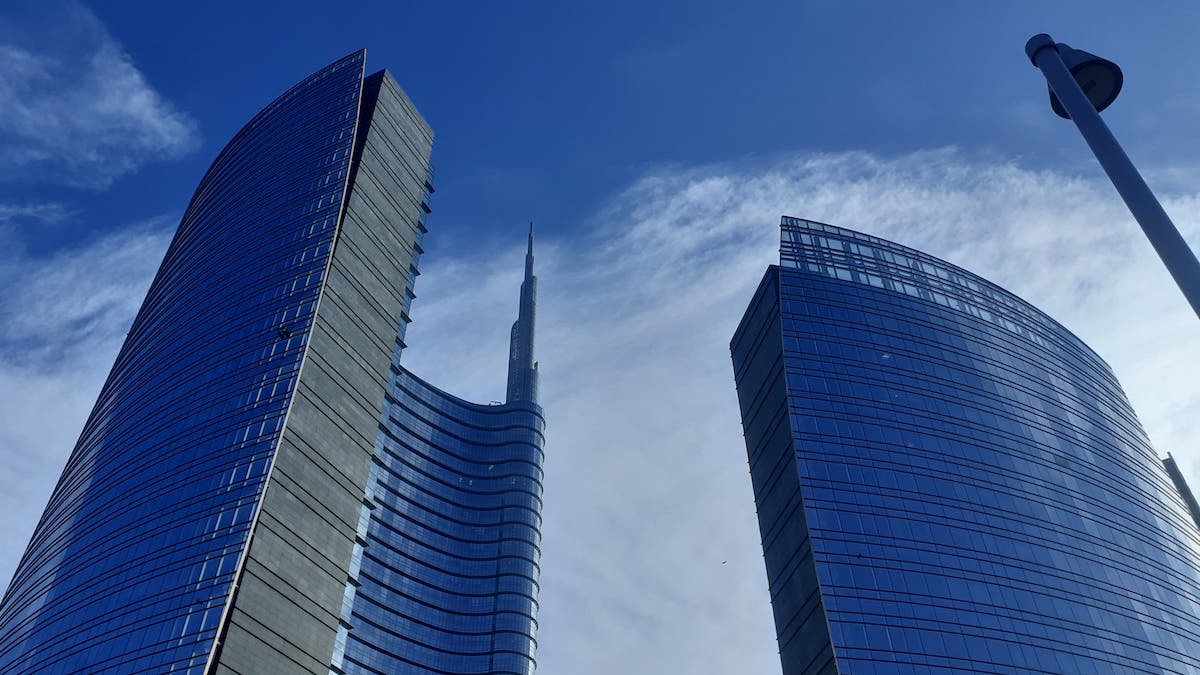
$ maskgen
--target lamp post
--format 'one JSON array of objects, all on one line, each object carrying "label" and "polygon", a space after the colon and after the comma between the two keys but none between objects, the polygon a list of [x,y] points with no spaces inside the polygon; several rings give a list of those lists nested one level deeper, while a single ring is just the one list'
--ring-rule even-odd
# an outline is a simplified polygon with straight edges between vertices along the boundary
[{"label": "lamp post", "polygon": [[1117,96],[1123,83],[1122,71],[1112,62],[1054,41],[1048,34],[1039,34],[1031,38],[1026,45],[1026,52],[1033,64],[1043,73],[1050,90],[1051,107],[1059,116],[1073,121],[1195,312],[1200,317],[1200,264],[1156,198],[1099,115]]}]

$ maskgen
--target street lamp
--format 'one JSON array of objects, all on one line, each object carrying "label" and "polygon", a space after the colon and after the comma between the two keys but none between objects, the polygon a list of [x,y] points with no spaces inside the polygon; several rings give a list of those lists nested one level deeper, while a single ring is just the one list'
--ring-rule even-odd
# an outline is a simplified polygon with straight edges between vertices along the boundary
[{"label": "street lamp", "polygon": [[1049,86],[1052,110],[1059,116],[1073,121],[1195,312],[1200,317],[1200,263],[1099,115],[1117,96],[1123,83],[1122,71],[1112,62],[1054,41],[1048,34],[1039,34],[1031,38],[1026,45],[1026,53],[1035,66],[1042,72]]}]

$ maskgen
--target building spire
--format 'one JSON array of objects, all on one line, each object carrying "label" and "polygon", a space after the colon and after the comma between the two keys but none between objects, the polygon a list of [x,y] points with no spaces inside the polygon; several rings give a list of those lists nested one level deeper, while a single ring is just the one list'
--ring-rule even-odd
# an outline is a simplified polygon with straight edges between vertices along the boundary
[{"label": "building spire", "polygon": [[520,304],[518,317],[512,328],[511,334],[507,394],[506,402],[511,403],[519,401],[537,402],[538,390],[538,373],[537,364],[534,360],[534,342],[537,286],[537,279],[533,272],[533,243],[534,239],[533,224],[530,221],[527,250],[525,261],[525,274],[520,290]]},{"label": "building spire", "polygon": [[533,255],[534,233],[533,224],[532,220],[529,224],[528,245],[525,261],[525,280],[528,280],[533,277]]}]

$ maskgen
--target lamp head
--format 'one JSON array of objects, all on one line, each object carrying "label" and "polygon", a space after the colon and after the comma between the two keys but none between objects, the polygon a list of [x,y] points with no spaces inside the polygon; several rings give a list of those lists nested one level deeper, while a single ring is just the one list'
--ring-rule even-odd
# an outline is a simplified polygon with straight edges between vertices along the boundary
[{"label": "lamp head", "polygon": [[[1055,46],[1064,64],[1072,75],[1083,92],[1098,112],[1105,110],[1115,99],[1123,86],[1123,75],[1121,70],[1115,63],[1081,50],[1074,49],[1063,43],[1057,43]],[[1049,92],[1051,107],[1057,115],[1065,119],[1070,119],[1069,115],[1063,107],[1057,95],[1050,88]]]}]

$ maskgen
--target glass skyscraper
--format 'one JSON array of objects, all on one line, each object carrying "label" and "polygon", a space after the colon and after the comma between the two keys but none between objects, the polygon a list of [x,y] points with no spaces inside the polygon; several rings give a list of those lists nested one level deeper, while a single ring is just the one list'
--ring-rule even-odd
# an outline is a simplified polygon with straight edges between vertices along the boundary
[{"label": "glass skyscraper", "polygon": [[[431,130],[388,72],[364,76],[365,54],[358,51],[311,75],[264,108],[223,148],[198,187],[0,606],[0,672],[17,674],[154,673],[288,675],[299,673],[532,673],[544,421],[533,390],[500,406],[472,405],[428,385],[399,366],[431,193]],[[533,352],[532,232],[518,323],[524,327],[508,377],[537,382]]]},{"label": "glass skyscraper", "polygon": [[784,217],[779,265],[769,268],[730,343],[784,675],[910,673],[1200,673],[1200,532],[1188,509],[1195,503],[1171,461],[1164,468],[1109,367],[1075,336],[1033,306],[976,275],[910,248],[838,227]]},{"label": "glass skyscraper", "polygon": [[[509,358],[509,393],[505,404],[480,405],[464,401],[431,385],[400,367],[398,344],[361,514],[333,663],[345,673],[475,673],[527,675],[534,671],[544,420],[536,399],[537,363],[532,360],[537,278],[533,275],[533,232],[530,228],[518,320],[514,324],[510,352],[524,358]],[[527,385],[513,390],[514,380]]]}]

